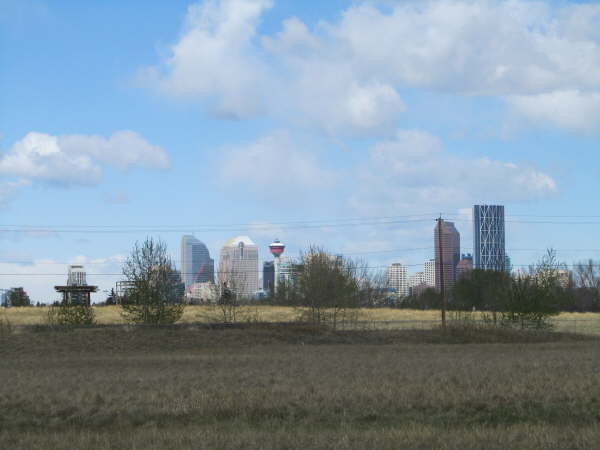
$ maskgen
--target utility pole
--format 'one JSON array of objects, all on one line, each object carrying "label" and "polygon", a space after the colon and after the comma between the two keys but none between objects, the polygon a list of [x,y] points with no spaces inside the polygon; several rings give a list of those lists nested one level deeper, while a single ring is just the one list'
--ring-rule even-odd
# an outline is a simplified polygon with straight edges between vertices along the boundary
[{"label": "utility pole", "polygon": [[442,226],[444,222],[441,216],[437,219],[438,233],[438,246],[440,274],[440,291],[442,303],[441,315],[442,321],[442,327],[445,332],[446,329],[446,311],[447,307],[446,302],[445,288],[444,273],[444,265],[443,252],[442,237],[443,235],[442,230]]}]

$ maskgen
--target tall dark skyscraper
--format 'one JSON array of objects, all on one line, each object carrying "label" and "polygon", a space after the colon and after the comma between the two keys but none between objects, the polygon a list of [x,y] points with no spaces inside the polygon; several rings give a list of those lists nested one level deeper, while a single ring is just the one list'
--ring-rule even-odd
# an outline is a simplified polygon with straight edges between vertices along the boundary
[{"label": "tall dark skyscraper", "polygon": [[210,254],[206,245],[191,235],[183,235],[181,242],[181,277],[187,290],[193,283],[214,282],[214,260],[210,258]]},{"label": "tall dark skyscraper", "polygon": [[478,269],[489,270],[504,271],[506,262],[505,247],[505,233],[504,206],[498,205],[474,205],[473,210],[474,268]]},{"label": "tall dark skyscraper", "polygon": [[[454,286],[456,279],[456,268],[460,258],[460,235],[455,227],[453,222],[442,221],[442,248],[443,264],[444,282],[445,290],[448,291]],[[439,244],[439,221],[434,228],[435,262],[435,283],[436,289],[441,290],[441,279],[440,274],[441,270]]]},{"label": "tall dark skyscraper", "polygon": [[273,291],[274,287],[275,275],[275,270],[274,261],[265,261],[263,264],[263,291],[266,293]]}]

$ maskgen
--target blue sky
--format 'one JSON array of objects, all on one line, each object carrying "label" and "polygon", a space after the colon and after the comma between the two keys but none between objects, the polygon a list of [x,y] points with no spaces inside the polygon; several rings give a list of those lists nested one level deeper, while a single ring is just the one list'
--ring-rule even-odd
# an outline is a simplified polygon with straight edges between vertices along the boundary
[{"label": "blue sky", "polygon": [[[287,244],[289,256],[311,243],[370,261],[374,267],[398,261],[416,266],[432,256],[433,219],[440,213],[457,222],[465,253],[472,247],[468,209],[475,203],[504,203],[507,213],[507,249],[515,264],[529,264],[552,245],[564,262],[600,257],[600,199],[600,5],[595,2],[469,1],[307,1],[233,0],[148,2],[4,0],[0,2],[0,271],[0,287],[23,285],[36,301],[54,300],[53,285],[65,280],[67,262],[85,262],[91,282],[106,290],[118,279],[119,263],[135,242],[149,235],[164,239],[177,260],[180,236],[190,231],[206,243],[216,261],[220,246],[232,235],[249,234],[261,247],[263,259],[269,257],[265,246],[277,236]],[[362,225],[346,225],[350,217]]]}]

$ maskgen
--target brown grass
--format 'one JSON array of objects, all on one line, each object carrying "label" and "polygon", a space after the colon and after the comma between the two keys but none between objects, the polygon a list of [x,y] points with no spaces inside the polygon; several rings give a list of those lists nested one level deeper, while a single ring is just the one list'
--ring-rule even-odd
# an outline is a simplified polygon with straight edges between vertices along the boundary
[{"label": "brown grass", "polygon": [[158,328],[100,327],[67,331],[24,329],[0,339],[0,448],[146,448],[400,448],[596,448],[600,437],[600,342],[594,339],[556,333],[527,333],[504,331],[491,337],[489,344],[455,344],[481,339],[480,331],[455,329],[445,335],[438,330],[350,332],[335,332],[304,326],[263,325],[211,328],[200,326],[181,326]]},{"label": "brown grass", "polygon": [[[440,319],[440,310],[412,310],[389,308],[377,308],[375,309],[361,309],[358,319],[362,321],[378,322],[393,321],[431,321]],[[278,322],[295,321],[299,314],[299,310],[291,307],[271,306],[266,306],[240,307],[241,317],[246,317],[258,322]],[[7,319],[14,325],[24,325],[41,324],[45,322],[47,312],[47,308],[23,307],[1,309],[0,314]],[[560,322],[564,322],[565,331],[570,331],[573,321],[577,321],[582,327],[587,322],[600,325],[600,313],[562,313],[555,318]],[[192,305],[186,307],[181,323],[206,323],[214,314],[213,308],[206,306]],[[97,323],[102,324],[124,324],[118,305],[107,307],[94,307]],[[473,318],[480,318],[477,312]]]}]

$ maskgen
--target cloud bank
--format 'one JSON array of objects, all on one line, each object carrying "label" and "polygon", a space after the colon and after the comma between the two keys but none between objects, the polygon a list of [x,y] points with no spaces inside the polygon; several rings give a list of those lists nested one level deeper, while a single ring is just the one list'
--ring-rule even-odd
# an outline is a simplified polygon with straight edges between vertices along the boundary
[{"label": "cloud bank", "polygon": [[518,0],[498,1],[443,0],[402,2],[379,8],[375,2],[359,3],[347,8],[335,22],[321,22],[312,29],[295,17],[283,21],[280,32],[269,36],[260,33],[261,18],[273,3],[267,0],[211,0],[190,7],[181,36],[171,48],[169,56],[145,72],[152,86],[169,95],[199,99],[218,115],[239,118],[249,118],[264,114],[307,123],[330,135],[391,136],[408,108],[399,92],[406,88],[423,89],[467,96],[493,96],[501,99],[516,113],[533,120],[577,132],[600,132],[600,5],[538,2]]},{"label": "cloud bank", "polygon": [[9,181],[0,187],[0,199],[13,193],[17,189],[35,182],[66,186],[92,186],[101,183],[103,167],[112,167],[122,170],[137,167],[153,169],[165,169],[169,167],[169,159],[167,153],[161,148],[149,143],[135,132],[126,130],[117,132],[108,138],[91,135],[68,135],[56,136],[32,131],[12,146],[0,159],[0,175],[7,177],[16,177],[18,181]]}]

